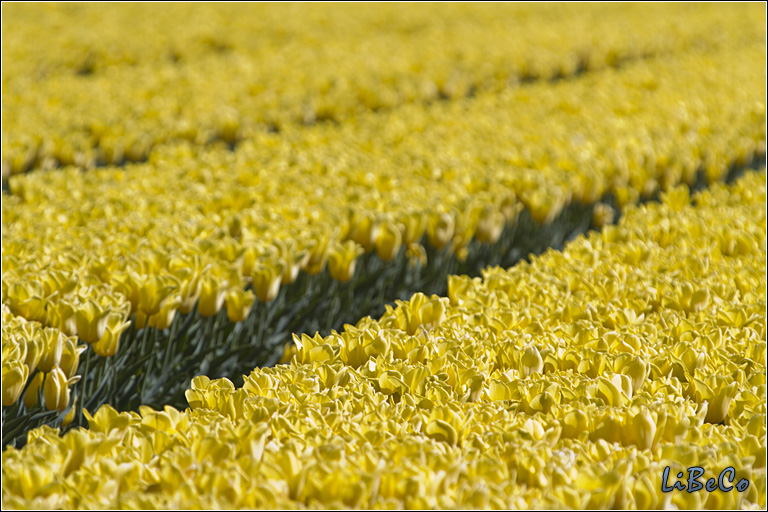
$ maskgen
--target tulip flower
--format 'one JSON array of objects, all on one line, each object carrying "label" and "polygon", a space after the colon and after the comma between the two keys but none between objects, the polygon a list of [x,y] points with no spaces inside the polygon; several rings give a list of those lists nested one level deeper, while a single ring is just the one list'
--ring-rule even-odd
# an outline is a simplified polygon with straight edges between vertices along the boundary
[{"label": "tulip flower", "polygon": [[427,229],[428,239],[430,244],[437,249],[441,249],[445,247],[452,238],[454,234],[455,224],[454,218],[449,213],[444,213],[437,217],[430,217]]},{"label": "tulip flower", "polygon": [[3,363],[2,369],[2,403],[4,407],[10,406],[16,403],[24,388],[29,374],[29,368],[24,364],[17,361]]},{"label": "tulip flower", "polygon": [[200,297],[198,303],[198,311],[204,317],[210,317],[215,315],[221,308],[224,302],[226,294],[226,287],[227,283],[222,281],[210,274],[201,279]]},{"label": "tulip flower", "polygon": [[174,291],[178,289],[178,282],[171,276],[161,276],[153,274],[144,279],[139,290],[139,298],[137,310],[148,317],[159,313],[167,301],[172,299]]},{"label": "tulip flower", "polygon": [[61,332],[56,329],[50,328],[46,328],[41,331],[39,340],[42,346],[42,353],[36,368],[43,372],[50,372],[54,366],[59,365],[62,357],[63,347],[67,339]]},{"label": "tulip flower", "polygon": [[525,349],[520,359],[521,371],[526,376],[536,373],[540,373],[543,369],[543,360],[538,350],[535,346],[531,345]]},{"label": "tulip flower", "polygon": [[356,259],[364,253],[364,249],[351,240],[347,241],[332,247],[329,254],[328,266],[330,275],[335,279],[342,282],[349,281],[354,274],[356,265]]},{"label": "tulip flower", "polygon": [[482,242],[492,244],[496,242],[500,236],[505,226],[506,220],[505,216],[498,210],[487,204],[481,211],[477,226],[475,233],[475,237]]},{"label": "tulip flower", "polygon": [[69,404],[70,392],[68,385],[67,378],[63,371],[56,365],[50,372],[46,374],[43,392],[46,408],[50,410],[57,410],[62,411],[66,409]]},{"label": "tulip flower", "polygon": [[261,302],[266,302],[274,300],[279,291],[283,273],[285,269],[285,264],[280,261],[267,264],[257,264],[252,275],[254,292]]},{"label": "tulip flower", "polygon": [[377,253],[380,258],[385,261],[390,261],[396,257],[402,244],[402,238],[401,233],[397,226],[391,222],[386,222],[381,225],[375,244]]},{"label": "tulip flower", "polygon": [[60,367],[69,378],[73,377],[76,373],[79,365],[79,357],[88,347],[84,345],[78,345],[76,337],[66,337],[63,342],[61,356],[58,363]]},{"label": "tulip flower", "polygon": [[247,317],[256,298],[253,292],[249,290],[234,289],[229,291],[225,296],[225,300],[227,315],[230,321],[235,322],[243,321]]},{"label": "tulip flower", "polygon": [[24,400],[25,407],[31,409],[36,406],[39,400],[39,395],[40,389],[43,383],[44,375],[43,371],[38,371],[32,379],[25,393]]}]

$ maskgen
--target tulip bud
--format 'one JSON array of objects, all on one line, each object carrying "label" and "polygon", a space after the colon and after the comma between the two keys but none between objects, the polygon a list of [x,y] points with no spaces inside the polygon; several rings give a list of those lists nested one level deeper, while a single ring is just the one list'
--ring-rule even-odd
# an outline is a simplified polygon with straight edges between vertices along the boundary
[{"label": "tulip bud", "polygon": [[380,229],[378,237],[376,240],[376,250],[379,257],[380,258],[385,261],[390,261],[396,257],[402,244],[402,236],[399,229],[391,222],[385,222]]},{"label": "tulip bud", "polygon": [[723,422],[728,413],[729,407],[732,400],[739,390],[738,387],[738,382],[732,382],[732,383],[714,392],[714,397],[708,400],[708,410],[706,418],[706,422],[711,423],[718,424]]},{"label": "tulip bud", "polygon": [[149,317],[160,312],[167,300],[171,298],[174,291],[178,288],[170,277],[162,277],[154,274],[147,277],[143,282],[139,290],[139,300],[137,310]]},{"label": "tulip bud", "polygon": [[61,332],[53,328],[46,328],[41,331],[40,339],[42,347],[42,354],[36,368],[43,372],[50,372],[55,366],[60,364],[62,353],[64,340],[66,339]]},{"label": "tulip bud", "polygon": [[496,242],[500,236],[504,228],[506,220],[505,216],[499,211],[494,208],[490,205],[486,205],[483,209],[480,216],[475,233],[475,238],[481,242],[492,244]]},{"label": "tulip bud", "polygon": [[257,296],[261,302],[266,302],[274,300],[279,291],[283,272],[285,265],[280,261],[267,264],[257,264],[253,272],[252,278],[253,280],[252,286]]},{"label": "tulip bud", "polygon": [[587,431],[589,426],[588,417],[581,409],[575,409],[566,415],[563,421],[563,425],[562,436],[565,438],[569,438],[573,439],[578,438],[581,433]]},{"label": "tulip bud", "polygon": [[310,254],[306,269],[307,272],[312,275],[316,275],[324,270],[329,256],[329,251],[330,239],[327,235],[323,235],[319,240],[315,241],[314,245],[310,249]]},{"label": "tulip bud", "polygon": [[635,444],[642,450],[650,450],[652,447],[656,432],[656,425],[649,411],[644,408],[633,417],[630,422]]},{"label": "tulip bud", "polygon": [[543,360],[537,348],[530,344],[525,350],[521,357],[520,361],[522,366],[521,371],[526,376],[536,373],[540,373],[543,369]]},{"label": "tulip bud", "polygon": [[361,214],[355,213],[352,219],[350,227],[349,238],[363,247],[366,251],[372,248],[378,236],[378,231],[379,229],[373,217],[369,214]]},{"label": "tulip bud", "polygon": [[39,398],[39,392],[43,382],[44,378],[44,372],[38,371],[32,379],[26,391],[24,399],[24,403],[26,408],[30,409],[36,406],[38,402]]},{"label": "tulip bud", "polygon": [[201,284],[200,297],[198,303],[198,311],[204,317],[210,317],[216,315],[221,308],[224,302],[226,293],[226,282],[222,282],[212,275],[208,275],[201,279]]},{"label": "tulip bud", "polygon": [[60,329],[65,334],[69,336],[77,336],[77,325],[75,315],[75,308],[67,302],[61,300],[56,305],[55,310],[55,314],[51,314],[56,318],[56,322],[54,325]]},{"label": "tulip bud", "polygon": [[441,249],[445,247],[454,235],[455,223],[452,216],[447,213],[443,213],[439,218],[430,217],[427,231],[429,243],[437,249]]},{"label": "tulip bud", "polygon": [[124,317],[117,313],[110,313],[104,335],[98,342],[92,345],[93,350],[101,357],[109,357],[114,355],[117,351],[119,347],[119,343],[120,335],[130,326],[130,322],[124,321]]},{"label": "tulip bud", "polygon": [[76,395],[73,402],[70,412],[66,415],[64,419],[62,420],[61,427],[66,427],[71,423],[74,418],[74,417],[76,410],[76,406],[78,398],[78,396]]},{"label": "tulip bud", "polygon": [[26,340],[26,352],[24,362],[32,371],[37,368],[43,355],[44,347],[42,340],[39,338],[31,338]]},{"label": "tulip bud", "polygon": [[11,406],[17,401],[26,383],[29,373],[28,367],[24,364],[18,361],[13,361],[3,364],[2,370],[2,402],[3,406]]},{"label": "tulip bud", "polygon": [[87,349],[87,346],[83,345],[77,346],[77,338],[73,337],[66,337],[64,341],[59,365],[62,370],[69,377],[73,377],[75,374],[79,365],[79,358],[81,353]]},{"label": "tulip bud", "polygon": [[348,240],[343,243],[335,246],[331,249],[329,256],[329,271],[332,277],[337,280],[343,282],[349,281],[354,274],[356,266],[356,259],[364,253],[364,249],[351,240]]},{"label": "tulip bud", "polygon": [[404,231],[402,235],[402,244],[407,246],[413,243],[419,243],[427,227],[427,219],[426,215],[419,213],[415,213],[407,216],[402,222],[404,226]]},{"label": "tulip bud", "polygon": [[181,301],[179,297],[174,297],[170,300],[167,300],[159,312],[151,316],[147,320],[147,325],[150,327],[154,327],[161,330],[166,329],[169,327],[175,317],[177,308]]},{"label": "tulip bud", "polygon": [[65,410],[69,403],[70,395],[66,376],[62,370],[56,365],[50,373],[46,374],[44,386],[44,395],[46,408],[50,410],[57,410],[61,411]]},{"label": "tulip bud", "polygon": [[77,308],[74,313],[78,338],[87,343],[93,343],[99,340],[103,335],[106,324],[106,318],[109,310],[104,308],[93,300],[89,299],[86,303]]},{"label": "tulip bud", "polygon": [[626,365],[625,367],[621,369],[621,373],[630,377],[632,384],[632,395],[636,394],[642,386],[647,376],[647,365],[641,358],[635,358]]},{"label": "tulip bud", "polygon": [[235,322],[243,321],[248,315],[255,300],[255,296],[253,292],[249,290],[234,289],[228,292],[225,299],[227,315],[230,321]]}]

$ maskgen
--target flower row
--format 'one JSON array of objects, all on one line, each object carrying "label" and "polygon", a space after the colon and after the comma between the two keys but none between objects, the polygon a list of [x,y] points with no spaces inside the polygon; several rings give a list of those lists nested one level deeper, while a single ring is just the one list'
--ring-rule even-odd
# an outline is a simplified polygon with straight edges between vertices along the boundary
[{"label": "flower row", "polygon": [[628,61],[679,52],[765,41],[765,11],[749,4],[692,6],[680,5],[589,6],[473,5],[447,6],[306,7],[217,5],[207,6],[120,6],[108,13],[88,6],[12,6],[3,33],[4,56],[2,165],[4,177],[31,169],[71,165],[84,167],[146,160],[154,147],[173,140],[237,142],[257,132],[328,120],[341,121],[359,113],[470,95],[480,91],[500,91],[523,81],[578,76],[581,72],[620,66]]},{"label": "flower row", "polygon": [[255,299],[270,301],[302,272],[314,274],[327,270],[339,282],[351,279],[362,251],[375,251],[382,260],[391,260],[403,249],[414,259],[424,258],[423,242],[464,256],[471,240],[493,244],[525,207],[538,222],[548,223],[571,201],[593,203],[609,192],[623,205],[685,181],[691,183],[702,169],[710,180],[722,178],[730,167],[765,152],[765,82],[752,70],[766,58],[764,45],[636,63],[579,79],[477,97],[456,103],[405,107],[386,114],[362,116],[355,124],[329,125],[259,135],[235,150],[172,145],[158,152],[149,163],[124,169],[108,168],[82,173],[75,169],[16,176],[10,181],[13,194],[3,200],[3,253],[2,300],[13,313],[79,337],[105,355],[115,354],[126,319],[135,314],[137,326],[168,327],[177,312],[187,313],[196,307],[203,316],[212,316],[224,306],[231,321],[245,319]]},{"label": "flower row", "polygon": [[[764,507],[766,491],[765,269],[766,263],[766,174],[748,173],[731,187],[717,185],[691,199],[685,186],[664,193],[662,203],[630,208],[619,224],[571,242],[563,252],[552,251],[508,270],[489,267],[481,278],[451,277],[449,297],[417,295],[391,309],[378,321],[366,318],[326,337],[297,336],[286,354],[288,364],[253,370],[239,389],[228,379],[195,378],[186,394],[190,408],[119,413],[107,405],[90,417],[90,427],[62,435],[47,427],[30,432],[28,446],[3,453],[3,505],[15,507],[236,508],[349,507],[372,508],[719,508]],[[746,479],[748,486],[735,492],[663,493],[665,467],[675,474],[695,465],[714,472],[732,466],[734,483]]]}]

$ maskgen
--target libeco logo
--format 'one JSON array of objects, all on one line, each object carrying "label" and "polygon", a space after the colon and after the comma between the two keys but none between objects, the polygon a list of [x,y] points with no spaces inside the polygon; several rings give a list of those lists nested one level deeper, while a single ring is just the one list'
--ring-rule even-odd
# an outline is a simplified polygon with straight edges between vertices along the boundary
[{"label": "libeco logo", "polygon": [[[684,491],[691,493],[704,489],[709,492],[713,492],[717,490],[724,492],[731,492],[734,488],[739,492],[745,492],[749,486],[749,481],[746,479],[740,479],[735,485],[732,485],[737,473],[733,467],[728,467],[722,470],[717,478],[711,477],[703,484],[700,479],[706,471],[701,467],[696,466],[687,468],[688,478],[683,481],[678,480],[673,485],[669,486],[669,479],[670,467],[666,466],[663,472],[661,491],[665,493],[673,492],[673,490]],[[677,479],[683,479],[685,473],[681,471],[677,473]]]}]

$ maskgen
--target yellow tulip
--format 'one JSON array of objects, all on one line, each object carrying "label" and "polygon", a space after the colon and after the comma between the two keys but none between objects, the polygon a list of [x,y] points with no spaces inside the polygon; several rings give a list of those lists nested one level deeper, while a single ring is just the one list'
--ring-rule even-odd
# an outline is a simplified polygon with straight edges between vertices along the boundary
[{"label": "yellow tulip", "polygon": [[264,264],[257,264],[252,275],[252,285],[256,295],[261,302],[268,302],[275,299],[279,291],[282,278],[282,274],[285,269],[284,263],[280,261]]},{"label": "yellow tulip", "polygon": [[16,361],[4,363],[2,367],[2,404],[7,407],[15,404],[22,392],[27,380],[29,373],[28,367],[23,363]]},{"label": "yellow tulip", "polygon": [[46,408],[50,410],[57,410],[62,411],[66,409],[69,403],[70,393],[66,376],[62,370],[56,365],[45,377],[44,389],[43,393],[45,401]]},{"label": "yellow tulip", "polygon": [[76,395],[73,401],[72,406],[69,413],[66,414],[61,424],[62,428],[66,427],[73,421],[76,410],[77,401],[79,397]]},{"label": "yellow tulip", "polygon": [[522,373],[527,376],[536,373],[541,373],[544,365],[543,360],[540,353],[536,347],[530,344],[524,351],[520,359]]},{"label": "yellow tulip", "polygon": [[93,416],[83,407],[83,413],[89,423],[90,430],[102,433],[108,433],[113,429],[124,429],[133,423],[138,423],[138,416],[135,412],[131,413],[126,412],[118,413],[109,403],[101,406]]},{"label": "yellow tulip", "polygon": [[[157,313],[146,318],[146,324],[148,327],[152,327],[163,330],[168,328],[172,323],[181,301],[179,297],[173,297],[165,301],[161,309]],[[137,325],[139,325],[138,317],[144,313],[138,312],[137,315]]]},{"label": "yellow tulip", "polygon": [[641,388],[647,377],[647,365],[641,358],[635,358],[630,361],[621,369],[621,373],[630,377],[632,384],[632,394],[636,394]]},{"label": "yellow tulip", "polygon": [[226,296],[225,299],[227,315],[230,321],[235,322],[243,321],[248,315],[255,300],[255,296],[253,292],[249,290],[234,289],[229,291]]},{"label": "yellow tulip", "polygon": [[284,256],[285,267],[286,269],[283,273],[281,283],[284,286],[295,282],[301,269],[306,267],[310,258],[310,253],[305,250],[301,251],[289,253]]},{"label": "yellow tulip", "polygon": [[331,236],[327,234],[324,234],[314,241],[309,250],[310,255],[306,267],[306,271],[312,275],[317,275],[325,269],[329,256],[329,248],[332,240]]},{"label": "yellow tulip", "polygon": [[64,339],[59,365],[62,370],[66,374],[68,378],[72,377],[76,374],[79,364],[79,358],[83,351],[87,350],[87,346],[83,345],[78,346],[76,337],[68,337]]},{"label": "yellow tulip", "polygon": [[14,283],[9,286],[7,292],[7,300],[14,313],[29,320],[40,321],[44,319],[46,302],[43,285],[38,281],[30,281],[23,283]]},{"label": "yellow tulip", "polygon": [[356,212],[353,216],[350,223],[350,230],[348,236],[352,241],[356,242],[367,251],[373,248],[374,244],[378,237],[379,226],[372,215],[367,213],[360,213]]},{"label": "yellow tulip", "polygon": [[228,283],[222,282],[215,276],[209,274],[201,279],[200,297],[198,303],[198,312],[204,317],[210,317],[216,315],[221,308],[224,302]]},{"label": "yellow tulip", "polygon": [[408,261],[409,266],[413,267],[417,265],[426,266],[428,262],[427,259],[427,254],[425,248],[419,244],[413,243],[408,246],[406,254]]},{"label": "yellow tulip", "polygon": [[[182,314],[189,314],[194,308],[198,300],[200,293],[200,274],[197,269],[193,270],[189,268],[182,267],[174,270],[175,275],[179,281],[178,294],[180,301],[178,309]],[[176,264],[183,264],[183,261]]]},{"label": "yellow tulip", "polygon": [[32,370],[39,367],[39,363],[43,356],[45,348],[42,336],[35,338],[26,339],[26,352],[24,360],[24,363]]},{"label": "yellow tulip", "polygon": [[402,236],[397,226],[391,222],[384,222],[381,226],[375,244],[377,253],[380,258],[385,261],[390,261],[396,257],[402,244]]},{"label": "yellow tulip", "polygon": [[30,409],[37,405],[39,398],[39,392],[43,382],[44,378],[44,374],[42,371],[38,371],[32,379],[25,393],[24,399],[24,403],[26,408]]},{"label": "yellow tulip", "polygon": [[136,313],[139,307],[139,303],[141,299],[141,289],[143,284],[142,277],[134,272],[113,272],[111,282],[117,292],[121,292],[131,305],[131,312]]},{"label": "yellow tulip", "polygon": [[413,213],[408,215],[403,219],[401,221],[404,227],[402,234],[402,244],[408,246],[419,243],[427,228],[427,219],[426,215],[419,213]]},{"label": "yellow tulip", "polygon": [[349,281],[354,274],[356,266],[356,259],[364,253],[364,249],[351,240],[348,240],[331,248],[329,256],[328,265],[330,275],[335,279],[342,282]]},{"label": "yellow tulip", "polygon": [[651,450],[656,432],[656,425],[648,409],[642,408],[636,415],[632,417],[629,425],[631,430],[634,443],[642,450]]},{"label": "yellow tulip", "polygon": [[57,329],[49,328],[44,328],[40,334],[40,340],[42,347],[42,354],[36,368],[43,372],[50,372],[54,366],[59,365],[61,360],[63,348],[66,338]]},{"label": "yellow tulip", "polygon": [[443,213],[438,217],[430,217],[427,230],[428,238],[430,244],[437,249],[442,249],[448,244],[454,235],[455,223],[453,216],[447,213]]},{"label": "yellow tulip", "polygon": [[98,341],[103,335],[109,310],[105,308],[90,298],[86,303],[75,309],[74,315],[77,328],[77,337],[89,344]]},{"label": "yellow tulip", "polygon": [[167,301],[172,299],[174,291],[178,289],[178,282],[171,276],[161,276],[153,274],[145,277],[139,290],[139,297],[137,310],[148,317],[159,313]]},{"label": "yellow tulip", "polygon": [[77,336],[77,324],[75,314],[75,307],[64,300],[60,300],[56,305],[55,308],[51,310],[51,315],[56,320],[52,322],[54,326],[58,328],[64,333],[69,336]]},{"label": "yellow tulip", "polygon": [[584,432],[588,432],[589,422],[588,416],[581,409],[579,409],[568,412],[563,420],[563,427],[562,434],[564,438],[576,439]]},{"label": "yellow tulip", "polygon": [[730,404],[732,400],[739,391],[739,386],[738,382],[731,382],[730,384],[725,385],[714,391],[713,396],[708,401],[708,410],[705,421],[709,423],[722,423],[728,414]]},{"label": "yellow tulip", "polygon": [[481,242],[492,244],[496,242],[500,236],[505,226],[506,219],[502,212],[489,205],[485,205],[481,211],[477,226],[475,233],[475,237]]}]

